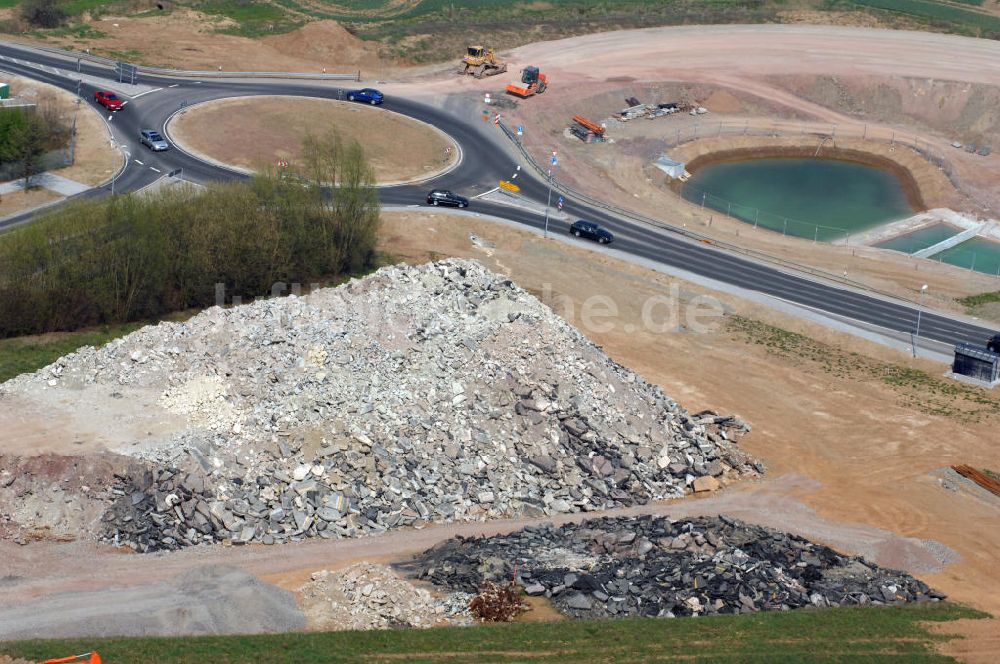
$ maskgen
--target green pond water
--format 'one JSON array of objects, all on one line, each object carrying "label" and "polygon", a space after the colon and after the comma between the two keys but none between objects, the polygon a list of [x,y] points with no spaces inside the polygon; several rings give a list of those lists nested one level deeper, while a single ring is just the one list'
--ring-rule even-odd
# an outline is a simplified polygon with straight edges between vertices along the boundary
[{"label": "green pond water", "polygon": [[889,172],[857,163],[830,159],[776,158],[714,164],[698,169],[682,188],[682,196],[688,200],[724,212],[749,223],[791,235],[828,241],[844,238],[846,234],[870,229],[886,222],[910,216],[914,211],[908,203],[900,181]]},{"label": "green pond water", "polygon": [[960,230],[945,224],[935,224],[906,234],[898,236],[876,245],[877,247],[894,250],[911,254],[939,243],[961,232]]},{"label": "green pond water", "polygon": [[992,275],[1000,275],[1000,243],[976,237],[930,257],[930,259]]}]

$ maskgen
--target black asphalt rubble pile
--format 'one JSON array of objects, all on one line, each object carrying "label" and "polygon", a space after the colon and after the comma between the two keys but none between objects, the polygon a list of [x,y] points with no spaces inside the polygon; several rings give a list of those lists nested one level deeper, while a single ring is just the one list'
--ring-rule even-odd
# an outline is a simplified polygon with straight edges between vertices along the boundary
[{"label": "black asphalt rubble pile", "polygon": [[37,372],[0,384],[0,396],[25,392],[57,400],[110,399],[118,409],[134,395],[153,395],[165,415],[183,424],[114,451],[146,462],[149,472],[120,477],[102,536],[142,551],[215,541],[278,543],[314,537],[337,538],[432,522],[542,516],[628,506],[715,489],[764,469],[736,445],[750,428],[737,418],[708,412],[691,415],[661,391],[619,364],[529,293],[474,261],[448,260],[421,266],[394,265],[343,286],[228,308],[213,307],[185,322],[152,325],[97,349],[86,347]]},{"label": "black asphalt rubble pile", "polygon": [[723,517],[701,517],[673,521],[661,516],[600,518],[558,527],[546,523],[509,534],[490,537],[450,539],[421,554],[404,567],[412,574],[449,590],[473,592],[486,580],[505,582],[515,577],[528,595],[549,597],[559,611],[571,617],[682,616],[741,613],[854,604],[894,604],[941,600],[944,596],[903,572],[885,569],[793,535]]}]

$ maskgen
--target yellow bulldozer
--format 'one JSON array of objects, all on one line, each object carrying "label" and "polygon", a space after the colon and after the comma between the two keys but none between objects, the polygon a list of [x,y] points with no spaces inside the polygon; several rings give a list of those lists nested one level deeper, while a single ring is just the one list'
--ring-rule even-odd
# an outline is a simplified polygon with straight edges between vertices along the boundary
[{"label": "yellow bulldozer", "polygon": [[469,46],[457,73],[465,75],[473,75],[476,79],[507,72],[507,63],[497,57],[492,48],[485,48],[481,46]]}]

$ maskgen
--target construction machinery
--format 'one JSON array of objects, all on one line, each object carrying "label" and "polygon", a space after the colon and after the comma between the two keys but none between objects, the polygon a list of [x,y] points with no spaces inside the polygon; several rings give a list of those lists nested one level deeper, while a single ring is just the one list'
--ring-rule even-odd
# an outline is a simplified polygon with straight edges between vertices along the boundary
[{"label": "construction machinery", "polygon": [[85,653],[61,658],[45,660],[39,664],[68,664],[72,663],[81,664],[102,664],[101,656],[95,651]]},{"label": "construction machinery", "polygon": [[586,143],[599,142],[603,140],[606,130],[602,125],[596,123],[581,115],[576,115],[572,117],[573,122],[570,126],[570,132]]},{"label": "construction machinery", "polygon": [[476,79],[507,72],[507,63],[497,57],[492,48],[485,48],[481,46],[469,46],[457,73],[465,75],[473,75]]},{"label": "construction machinery", "polygon": [[532,66],[528,66],[523,69],[521,73],[521,79],[510,84],[506,88],[506,92],[513,95],[524,98],[543,93],[547,87],[547,78],[545,74],[539,72],[538,67]]}]

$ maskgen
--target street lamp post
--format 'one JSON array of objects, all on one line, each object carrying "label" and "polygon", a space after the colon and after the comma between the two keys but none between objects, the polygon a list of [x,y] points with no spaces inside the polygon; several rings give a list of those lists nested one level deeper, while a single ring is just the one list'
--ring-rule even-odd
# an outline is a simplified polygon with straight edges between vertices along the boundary
[{"label": "street lamp post", "polygon": [[924,294],[929,286],[925,283],[921,288],[918,303],[918,310],[915,333],[912,347],[913,357],[917,357],[917,345],[919,337],[922,313],[922,303]]},{"label": "street lamp post", "polygon": [[548,178],[548,188],[547,201],[545,211],[545,217],[543,238],[548,238],[549,212],[551,203],[552,183],[552,178],[553,168],[558,164],[557,156],[557,152],[553,149],[547,176]]},{"label": "street lamp post", "polygon": [[552,182],[552,170],[551,167],[548,171],[548,194],[545,212],[544,233],[544,237],[547,238],[548,236],[549,214],[549,210],[551,202]]}]

